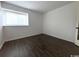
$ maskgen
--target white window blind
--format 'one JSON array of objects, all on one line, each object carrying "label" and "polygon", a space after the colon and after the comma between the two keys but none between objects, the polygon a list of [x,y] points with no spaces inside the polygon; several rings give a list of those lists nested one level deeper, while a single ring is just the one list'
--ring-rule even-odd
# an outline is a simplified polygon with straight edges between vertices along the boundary
[{"label": "white window blind", "polygon": [[3,16],[4,14],[3,25],[6,26],[28,26],[29,25],[28,18],[28,13],[23,13],[25,14],[13,11],[6,11],[4,10]]}]

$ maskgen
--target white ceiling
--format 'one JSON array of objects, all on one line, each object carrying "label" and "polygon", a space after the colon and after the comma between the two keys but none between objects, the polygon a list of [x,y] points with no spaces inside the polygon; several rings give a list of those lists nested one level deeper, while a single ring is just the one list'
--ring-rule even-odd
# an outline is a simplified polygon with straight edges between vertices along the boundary
[{"label": "white ceiling", "polygon": [[73,3],[70,1],[6,1],[6,2],[20,6],[26,8],[37,11],[41,12],[45,12],[44,13],[55,9],[70,3]]}]

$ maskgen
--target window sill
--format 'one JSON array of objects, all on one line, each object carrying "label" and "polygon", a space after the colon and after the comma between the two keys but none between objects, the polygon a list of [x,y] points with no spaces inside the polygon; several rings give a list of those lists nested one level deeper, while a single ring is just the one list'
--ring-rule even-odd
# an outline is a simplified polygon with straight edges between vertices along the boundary
[{"label": "window sill", "polygon": [[2,26],[5,27],[22,27],[20,26],[25,27],[26,26],[27,27],[30,25],[9,25],[11,26],[8,25],[6,26]]}]

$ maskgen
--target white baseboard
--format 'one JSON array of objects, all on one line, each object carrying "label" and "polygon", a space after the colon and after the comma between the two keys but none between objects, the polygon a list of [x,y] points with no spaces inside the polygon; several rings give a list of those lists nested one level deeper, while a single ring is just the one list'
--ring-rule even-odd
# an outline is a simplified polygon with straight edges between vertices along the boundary
[{"label": "white baseboard", "polygon": [[2,42],[0,45],[0,49],[4,46],[2,45],[6,42]]},{"label": "white baseboard", "polygon": [[75,43],[78,47],[79,45],[79,40],[76,40]]},{"label": "white baseboard", "polygon": [[[34,36],[35,35],[39,35],[37,34],[30,34],[32,35],[23,36],[19,36],[11,38],[12,39],[5,40],[5,42],[15,40],[20,39],[26,37]],[[41,34],[40,32],[39,34]]]}]

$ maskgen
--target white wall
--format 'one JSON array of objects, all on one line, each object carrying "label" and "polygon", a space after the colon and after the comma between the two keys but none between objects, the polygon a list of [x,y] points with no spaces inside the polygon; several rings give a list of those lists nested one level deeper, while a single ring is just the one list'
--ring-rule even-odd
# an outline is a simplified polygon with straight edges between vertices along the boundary
[{"label": "white wall", "polygon": [[[2,5],[2,7],[9,8],[10,9],[11,8],[15,10],[15,9],[21,11],[30,13],[29,14],[29,22],[30,22],[29,26],[20,26],[8,27],[10,26],[4,27],[3,33],[4,32],[3,34],[4,36],[5,41],[7,41],[15,39],[29,36],[38,34],[43,33],[53,36],[63,39],[68,41],[73,42],[75,41],[75,36],[76,38],[75,33],[76,29],[75,31],[76,23],[76,4],[74,3],[71,4],[67,5],[60,8],[58,8],[43,15],[43,14],[33,11],[29,10],[22,9],[21,10],[19,6],[18,9],[13,6],[5,4]],[[43,28],[43,32],[42,30]],[[8,6],[10,7],[7,7]]]},{"label": "white wall", "polygon": [[49,12],[44,15],[44,19],[43,23],[44,21],[43,27],[44,25],[43,30],[43,32],[49,35],[57,37],[71,42],[74,42],[75,40],[76,35],[75,34],[76,28],[75,30],[76,24],[76,9],[77,11],[76,7],[76,3],[73,3],[69,4],[57,9]]},{"label": "white wall", "polygon": [[41,13],[30,10],[26,9],[13,5],[12,5],[5,3],[2,2],[2,7],[10,9],[12,9],[23,12],[27,12],[29,15],[29,26],[12,26],[14,27],[10,26],[5,26],[3,30],[4,34],[3,32],[4,38],[5,39],[3,40],[8,41],[16,39],[25,37],[35,35],[42,33],[42,14]]},{"label": "white wall", "polygon": [[[1,14],[2,14],[0,9],[0,40],[1,38],[2,40],[1,36],[2,38],[1,34],[2,30],[1,32],[2,24],[2,19],[1,21],[2,17]],[[0,3],[0,7],[1,9],[1,1]]]},{"label": "white wall", "polygon": [[3,31],[2,28],[3,30],[2,23],[2,14],[1,5],[1,1],[0,4],[0,49],[2,47],[3,41]]},{"label": "white wall", "polygon": [[30,12],[29,15],[29,26],[18,26],[8,27],[10,26],[4,27],[4,34],[5,38],[3,38],[7,41],[20,38],[29,36],[38,34],[42,33],[42,15],[34,12]]},{"label": "white wall", "polygon": [[[76,27],[79,27],[79,2],[77,2],[77,18]],[[78,33],[78,29],[76,29],[76,37],[75,44],[79,46],[79,40],[77,39]]]}]

